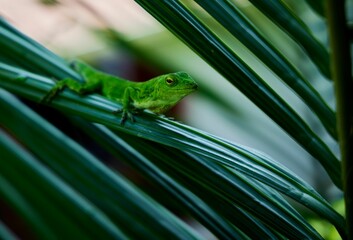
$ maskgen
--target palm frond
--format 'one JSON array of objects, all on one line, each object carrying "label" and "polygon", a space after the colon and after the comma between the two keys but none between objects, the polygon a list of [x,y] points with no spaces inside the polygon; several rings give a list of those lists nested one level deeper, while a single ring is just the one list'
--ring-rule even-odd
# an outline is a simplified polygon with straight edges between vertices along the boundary
[{"label": "palm frond", "polygon": [[323,141],[311,130],[301,117],[271,88],[222,41],[207,27],[202,23],[183,5],[175,1],[167,1],[157,4],[153,1],[136,0],[136,1],[148,11],[204,59],[220,73],[231,83],[241,91],[254,103],[269,116],[314,157],[318,160],[325,169],[337,187],[342,187],[341,176],[340,163]]},{"label": "palm frond", "polygon": [[[117,172],[110,169],[102,161],[24,104],[14,96],[38,103],[53,86],[53,80],[69,77],[81,81],[80,76],[70,69],[66,61],[12,27],[4,19],[0,19],[0,109],[4,114],[0,114],[0,196],[28,225],[33,235],[39,238],[66,237],[85,239],[139,239],[143,238],[160,239],[197,239],[202,238],[162,205],[166,202],[172,202],[220,239],[298,239],[323,239],[320,235],[288,201],[287,197],[299,203],[334,225],[344,239],[346,234],[345,220],[316,190],[289,170],[261,152],[234,143],[187,125],[146,112],[136,116],[136,123],[127,122],[124,126],[119,124],[121,116],[111,113],[122,106],[98,95],[78,96],[72,92],[65,90],[48,105],[60,111],[72,126],[83,133],[103,151],[131,166],[161,191],[159,196],[149,195]],[[179,1],[135,0],[204,59],[278,124],[307,151],[320,162],[336,185],[341,188],[341,174],[340,163],[324,142],[310,129],[305,121],[275,91],[208,27],[191,11]],[[293,65],[254,28],[251,22],[229,1],[198,1],[197,2],[216,20],[250,49],[275,73],[295,91],[316,114],[331,135],[336,138],[335,114],[317,92]],[[313,36],[305,25],[279,1],[253,1],[254,5],[280,26],[289,19],[293,23],[287,33],[300,44],[325,76],[329,78],[327,51]],[[0,222],[0,236],[10,238],[14,235],[5,223]]]}]

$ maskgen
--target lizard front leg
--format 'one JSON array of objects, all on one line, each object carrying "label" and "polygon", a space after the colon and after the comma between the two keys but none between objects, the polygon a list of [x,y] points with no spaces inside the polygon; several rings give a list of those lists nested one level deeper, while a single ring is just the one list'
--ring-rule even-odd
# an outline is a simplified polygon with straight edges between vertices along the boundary
[{"label": "lizard front leg", "polygon": [[136,96],[137,92],[137,90],[132,87],[127,87],[124,91],[124,93],[121,102],[123,106],[122,109],[120,109],[113,112],[116,113],[121,113],[122,111],[122,115],[120,123],[122,125],[124,125],[125,122],[128,118],[131,122],[135,122],[134,114],[135,114],[139,111],[133,105],[134,97]]}]

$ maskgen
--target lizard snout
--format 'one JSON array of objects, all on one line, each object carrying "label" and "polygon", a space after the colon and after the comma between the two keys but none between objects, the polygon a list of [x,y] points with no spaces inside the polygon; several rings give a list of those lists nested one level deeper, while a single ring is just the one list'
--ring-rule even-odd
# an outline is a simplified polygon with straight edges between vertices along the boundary
[{"label": "lizard snout", "polygon": [[196,82],[192,84],[192,89],[197,90],[199,86],[198,85]]}]

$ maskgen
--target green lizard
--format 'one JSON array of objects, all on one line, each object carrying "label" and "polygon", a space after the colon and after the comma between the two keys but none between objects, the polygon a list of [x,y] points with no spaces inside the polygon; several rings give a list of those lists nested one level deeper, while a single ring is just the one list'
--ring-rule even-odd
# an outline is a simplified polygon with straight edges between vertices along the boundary
[{"label": "green lizard", "polygon": [[81,83],[73,79],[67,78],[60,81],[48,92],[41,102],[49,102],[61,91],[66,87],[82,95],[95,92],[100,94],[112,100],[122,104],[123,108],[113,112],[116,113],[122,112],[121,124],[125,124],[124,123],[128,117],[134,123],[134,117],[133,115],[145,109],[147,109],[157,114],[163,114],[178,103],[184,97],[197,90],[198,86],[196,82],[186,72],[177,72],[159,76],[144,82],[133,82],[117,77],[101,72],[80,61],[74,61],[70,66],[83,77],[85,82]]}]

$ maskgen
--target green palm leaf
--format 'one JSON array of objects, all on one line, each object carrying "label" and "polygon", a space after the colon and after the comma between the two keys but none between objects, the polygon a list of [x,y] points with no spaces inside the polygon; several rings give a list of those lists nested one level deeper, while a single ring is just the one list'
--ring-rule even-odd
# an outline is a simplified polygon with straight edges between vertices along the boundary
[{"label": "green palm leaf", "polygon": [[336,121],[334,112],[328,107],[326,102],[322,99],[320,95],[311,85],[285,57],[268,41],[256,29],[236,7],[235,5],[226,0],[214,1],[215,2],[198,0],[196,2],[218,21],[230,32],[254,53],[265,64],[283,80],[287,85],[291,87],[316,114],[331,135],[337,140]]},{"label": "green palm leaf", "polygon": [[[283,195],[306,207],[334,225],[344,239],[346,234],[345,221],[313,188],[290,171],[267,156],[253,149],[238,145],[198,129],[145,112],[136,117],[137,123],[127,122],[124,127],[119,124],[120,117],[111,112],[122,106],[97,95],[81,97],[69,91],[62,92],[50,105],[60,111],[67,118],[74,129],[81,132],[104,151],[130,165],[159,189],[161,194],[153,199],[118,173],[113,171],[82,147],[22,103],[7,91],[32,102],[39,102],[53,85],[51,78],[61,79],[68,77],[81,81],[80,77],[68,67],[67,62],[12,27],[0,18],[0,108],[3,113],[0,118],[0,196],[28,225],[37,238],[72,237],[83,239],[93,238],[136,239],[146,238],[155,239],[196,239],[200,237],[159,203],[173,203],[221,239],[275,239],[280,238],[323,239],[316,231],[288,202]],[[275,91],[269,86],[234,53],[230,48],[178,1],[150,1],[136,1],[185,42],[255,103],[304,148],[322,164],[336,185],[341,187],[340,164],[325,144]],[[306,81],[282,54],[272,47],[228,1],[211,2],[199,0],[200,4],[231,33],[245,43],[312,108],[330,133],[335,137],[335,116],[312,86]],[[273,14],[280,10],[272,19],[280,25],[286,20],[292,19],[294,24],[289,31],[307,51],[309,55],[323,73],[327,76],[328,55],[325,49],[316,41],[303,23],[278,1],[268,1],[269,3],[257,3],[257,7],[264,7],[264,14]],[[0,222],[0,237],[10,238],[14,235],[5,223]],[[236,21],[243,28],[237,28],[230,20]],[[245,30],[253,34],[243,34]]]},{"label": "green palm leaf", "polygon": [[[137,189],[125,179],[110,170],[77,144],[56,129],[3,90],[0,90],[1,108],[8,113],[1,119],[0,124],[7,127],[10,132],[20,139],[25,146],[35,154],[41,157],[37,161],[6,136],[1,139],[3,156],[1,164],[2,168],[2,175],[20,191],[31,205],[29,210],[35,209],[38,213],[43,214],[42,219],[45,219],[45,226],[53,230],[52,236],[73,237],[88,239],[96,239],[100,237],[111,239],[123,239],[126,233],[129,237],[140,238],[145,237],[162,239],[168,236],[175,236],[181,239],[197,238],[187,227],[175,218],[168,212]],[[15,124],[14,119],[27,119],[28,131],[22,131],[26,124],[22,125]],[[49,171],[40,161],[51,167]],[[43,226],[38,223],[38,227],[41,231]],[[6,163],[6,159],[11,159],[10,163]],[[123,229],[124,235],[117,227]],[[29,182],[28,176],[33,176]],[[42,207],[46,211],[39,211]],[[7,191],[1,194],[9,194]],[[50,237],[46,234],[42,237]],[[89,199],[90,203],[85,200]]]},{"label": "green palm leaf", "polygon": [[[328,51],[324,48],[320,42],[318,42],[304,22],[302,21],[281,2],[281,0],[262,1],[260,0],[251,0],[252,4],[253,4],[276,24],[284,31],[288,34],[303,48],[311,59],[316,65],[321,72],[323,74],[329,79],[331,79],[329,59]],[[316,6],[321,9],[320,11],[322,14],[323,4],[322,2]]]},{"label": "green palm leaf", "polygon": [[[15,240],[16,239],[15,235],[4,223],[0,221],[0,235],[1,239]],[[6,184],[5,180],[1,179],[0,182],[0,187],[4,188],[8,188],[7,183]],[[12,189],[7,189],[7,191],[12,191]]]},{"label": "green palm leaf", "polygon": [[324,17],[325,17],[324,10],[324,1],[322,0],[306,0],[307,4],[309,4],[312,9],[316,11],[315,12]]},{"label": "green palm leaf", "polygon": [[[215,163],[238,170],[236,176],[244,178],[238,171],[251,177],[258,179],[268,185],[274,185],[272,178],[281,179],[286,183],[283,188],[279,183],[277,186],[285,194],[294,198],[315,211],[319,210],[319,214],[326,217],[336,225],[338,229],[342,229],[343,220],[339,215],[335,213],[315,191],[288,171],[271,160],[257,153],[245,148],[227,143],[227,142],[187,126],[162,118],[146,113],[141,117],[137,117],[137,122],[132,124],[128,123],[123,127],[118,123],[119,121],[112,111],[120,106],[97,96],[91,96],[84,98],[78,96],[68,91],[64,91],[58,98],[53,101],[52,105],[70,114],[78,115],[95,122],[99,122],[110,127],[145,139],[150,140],[175,148],[195,154],[206,160],[213,160],[207,162],[207,169],[215,168]],[[29,99],[38,101],[50,87],[49,80],[27,72],[13,68],[0,63],[0,75],[3,79],[0,83],[1,86],[19,95]],[[273,219],[281,211],[285,211],[282,215],[289,219],[291,214],[286,207],[279,211],[277,204],[270,199],[262,198],[269,195],[263,194],[263,196],[256,196],[264,201],[269,201],[269,212],[265,207],[263,213]],[[289,225],[282,226],[276,231],[283,230],[282,234],[292,232],[296,232],[293,226],[297,226],[297,220],[292,220],[295,222],[284,223]],[[247,203],[247,209],[252,209],[255,197],[249,195],[243,202]],[[245,197],[247,192],[252,191],[253,183],[249,181],[247,190],[241,194]],[[166,159],[166,156],[154,149],[156,153],[154,158],[159,158]],[[305,236],[315,236],[305,230],[295,233]],[[242,189],[241,185],[234,185],[232,192],[236,189]],[[311,197],[303,198],[303,190]],[[16,78],[18,75],[25,76],[25,80]],[[194,158],[187,163],[194,163],[197,158]],[[175,164],[185,157],[178,157],[174,159],[179,159]],[[101,142],[105,145],[110,142],[106,140]],[[234,197],[228,200],[233,202],[237,199]],[[236,184],[237,177],[231,182]],[[301,190],[294,191],[299,185]],[[195,170],[201,168],[199,165]],[[187,171],[184,169],[181,173]],[[303,221],[299,221],[305,225]],[[263,221],[269,218],[264,218]]]},{"label": "green palm leaf", "polygon": [[274,91],[211,31],[197,19],[181,4],[175,1],[166,1],[157,4],[153,1],[148,1],[138,0],[137,2],[153,15],[156,18],[200,55],[212,66],[226,78],[269,116],[291,136],[305,149],[320,162],[330,176],[333,182],[339,187],[341,187],[340,165],[339,162],[322,140],[314,134],[312,130],[307,125],[284,100],[277,95]]}]

